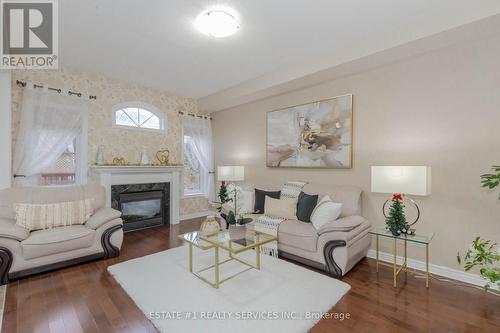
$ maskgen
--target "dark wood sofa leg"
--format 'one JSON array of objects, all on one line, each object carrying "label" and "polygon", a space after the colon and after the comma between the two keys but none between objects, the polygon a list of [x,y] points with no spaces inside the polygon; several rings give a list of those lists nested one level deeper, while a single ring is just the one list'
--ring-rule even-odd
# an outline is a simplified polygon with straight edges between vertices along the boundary
[{"label": "dark wood sofa leg", "polygon": [[101,240],[101,242],[104,252],[104,259],[113,258],[118,256],[120,252],[120,249],[116,247],[111,243],[110,239],[113,233],[123,228],[123,226],[121,225],[118,225],[111,227],[103,232]]},{"label": "dark wood sofa leg", "polygon": [[4,247],[0,247],[0,285],[4,285],[8,283],[9,283],[9,271],[11,267],[13,259],[13,258],[12,254],[10,250]]},{"label": "dark wood sofa leg", "polygon": [[343,240],[334,240],[326,243],[324,247],[323,252],[326,264],[325,267],[326,272],[332,277],[340,279],[342,276],[342,271],[335,261],[333,257],[333,251],[338,247],[345,247],[347,243]]}]

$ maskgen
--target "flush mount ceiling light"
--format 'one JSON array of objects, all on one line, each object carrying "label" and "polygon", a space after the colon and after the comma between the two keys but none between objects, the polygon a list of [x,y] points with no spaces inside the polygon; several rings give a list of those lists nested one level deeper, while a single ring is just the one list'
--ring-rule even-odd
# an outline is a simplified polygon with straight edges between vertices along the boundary
[{"label": "flush mount ceiling light", "polygon": [[207,35],[218,38],[222,38],[227,37],[237,32],[239,28],[238,22],[234,16],[225,11],[221,10],[213,10],[206,12],[199,15],[196,21],[196,25],[199,31]]}]

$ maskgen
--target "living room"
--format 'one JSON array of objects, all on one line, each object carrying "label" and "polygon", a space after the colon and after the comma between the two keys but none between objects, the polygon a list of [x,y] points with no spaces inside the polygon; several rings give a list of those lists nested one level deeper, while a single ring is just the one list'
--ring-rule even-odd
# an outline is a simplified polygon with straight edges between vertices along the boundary
[{"label": "living room", "polygon": [[131,1],[21,0],[1,2],[2,30],[0,84],[0,296],[2,332],[343,332],[500,332],[500,155],[500,111],[500,4],[496,1],[374,1],[183,1]]}]

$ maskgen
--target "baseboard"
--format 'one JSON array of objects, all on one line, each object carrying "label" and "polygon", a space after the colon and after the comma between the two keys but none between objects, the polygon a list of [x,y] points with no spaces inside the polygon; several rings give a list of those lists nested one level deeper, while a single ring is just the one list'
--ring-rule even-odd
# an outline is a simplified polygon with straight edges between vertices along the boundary
[{"label": "baseboard", "polygon": [[209,215],[217,215],[218,213],[214,211],[210,211],[209,210],[205,211],[197,212],[192,213],[184,214],[180,216],[180,221],[188,220],[196,218],[205,217]]},{"label": "baseboard", "polygon": [[[429,272],[435,275],[463,282],[477,286],[483,287],[487,282],[479,275],[455,269],[437,265],[433,264],[429,264]],[[409,258],[408,259],[408,267],[421,271],[425,271],[425,262]],[[384,252],[379,252],[379,260],[384,262],[393,263],[394,258],[392,254]],[[367,257],[371,258],[376,259],[376,251],[371,248],[368,252]],[[398,264],[403,264],[403,257],[397,255],[396,260]],[[492,285],[492,289],[499,290],[496,286]]]}]

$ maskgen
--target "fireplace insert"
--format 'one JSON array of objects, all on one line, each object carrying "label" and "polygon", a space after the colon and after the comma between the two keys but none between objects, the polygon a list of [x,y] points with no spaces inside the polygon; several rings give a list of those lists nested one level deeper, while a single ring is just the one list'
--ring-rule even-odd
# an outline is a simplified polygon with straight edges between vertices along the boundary
[{"label": "fireplace insert", "polygon": [[122,212],[123,226],[124,231],[128,231],[158,226],[169,223],[169,183],[160,183],[156,184],[142,184],[116,185],[112,186],[112,207]]}]

